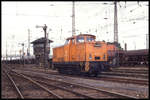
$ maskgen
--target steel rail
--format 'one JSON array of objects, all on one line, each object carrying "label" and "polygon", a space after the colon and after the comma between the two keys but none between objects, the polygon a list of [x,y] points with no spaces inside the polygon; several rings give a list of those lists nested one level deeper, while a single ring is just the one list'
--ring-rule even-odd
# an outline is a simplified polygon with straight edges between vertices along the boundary
[{"label": "steel rail", "polygon": [[95,90],[106,93],[108,94],[117,96],[127,98],[132,98],[137,99],[137,98],[133,96],[127,95],[120,93],[114,92],[107,90],[102,89],[93,87],[94,86],[88,86],[74,83],[71,83],[66,81],[60,80],[55,80],[58,78],[53,79],[48,77],[46,78],[47,77],[42,77],[42,78],[51,80],[56,81],[57,81],[69,84],[79,86],[85,88],[87,88]]},{"label": "steel rail", "polygon": [[[125,79],[114,78],[110,78],[106,77],[108,78],[101,77],[102,79],[100,80],[109,81],[113,81],[123,83],[129,83],[133,84],[134,82],[134,84],[143,85],[148,85],[148,81],[144,82],[146,81],[139,81],[135,80]],[[117,79],[118,79],[118,80],[117,81]]]},{"label": "steel rail", "polygon": [[[122,83],[126,82],[124,83],[129,83],[134,84],[132,83],[142,85],[148,85],[148,80],[144,79],[139,79],[126,77],[112,76],[105,75],[101,75],[98,77],[92,77],[92,80],[100,80],[109,81],[113,81],[121,83],[124,82]],[[82,78],[91,79],[91,78],[84,76],[80,76],[80,78]],[[63,75],[63,77],[67,77],[65,76],[67,75]],[[72,77],[78,77],[76,76],[71,76]],[[57,74],[53,74],[51,75],[55,75]],[[29,69],[28,71],[30,71]],[[48,74],[50,74],[49,72]],[[67,76],[68,78],[68,74]],[[70,78],[70,74],[69,76]]]},{"label": "steel rail", "polygon": [[66,82],[68,81],[64,81],[60,80],[62,81],[58,80],[48,78],[46,78],[54,81],[58,81],[70,84],[75,85],[82,87],[83,87],[95,90],[102,92],[104,92],[108,94],[114,95],[126,98],[132,98],[137,99],[137,98],[132,96],[119,93],[106,90],[93,87],[94,86],[88,86],[74,83]]},{"label": "steel rail", "polygon": [[[120,83],[122,82],[125,83],[123,82],[128,83],[134,84],[132,83],[142,85],[148,85],[148,83],[149,83],[147,79],[143,79],[135,78],[126,77],[122,76],[123,77],[117,76],[103,75],[101,75],[97,77],[91,77],[93,78],[85,76],[79,76],[81,77],[77,76],[71,76],[71,77],[77,77],[78,79],[78,77],[81,78],[87,79],[98,80],[111,81],[119,82]],[[67,75],[64,75],[63,76],[63,77],[67,77],[65,76]],[[69,76],[70,77],[70,76],[71,75],[68,75],[67,76]],[[52,74],[55,75],[57,74]]]},{"label": "steel rail", "polygon": [[118,72],[131,73],[148,73],[148,70],[136,70],[132,69],[130,70],[118,69],[111,69],[110,71],[114,72]]},{"label": "steel rail", "polygon": [[21,99],[25,99],[24,98],[18,87],[17,88],[16,84],[10,75],[4,70],[3,70],[9,79],[11,81],[17,92],[21,98]]},{"label": "steel rail", "polygon": [[[116,73],[120,73],[127,74],[125,73],[134,74],[140,74],[138,75],[146,74],[144,75],[148,74],[148,71],[120,71],[116,70],[114,71],[114,70],[110,72]],[[107,72],[108,72],[108,71],[107,70]]]},{"label": "steel rail", "polygon": [[89,98],[94,99],[94,98],[87,95],[76,92],[68,89],[64,87],[57,86],[50,84],[47,83],[43,81],[36,80],[37,82],[44,83],[44,84],[52,86],[60,89],[65,90],[69,92],[73,93],[77,95],[83,96]]},{"label": "steel rail", "polygon": [[148,66],[147,68],[139,67],[141,68],[130,68],[124,67],[126,68],[111,68],[112,71],[116,71],[114,70],[118,71],[116,70],[121,71],[148,71],[149,70]]},{"label": "steel rail", "polygon": [[[97,80],[104,80],[108,81],[106,80],[111,81],[124,82],[128,83],[132,83],[142,85],[148,85],[148,80],[146,79],[142,79],[132,78],[126,77],[112,76],[105,75],[101,75],[98,77],[94,77],[90,78],[85,76],[80,76],[80,78],[83,78]],[[63,75],[63,77],[66,77],[66,75]],[[55,75],[57,74],[52,74]],[[48,72],[48,74],[49,74],[49,73]],[[68,78],[68,75],[67,76]],[[70,75],[69,76],[70,78]],[[71,75],[71,77],[72,77],[72,76]],[[76,76],[75,75],[75,77],[76,77]]]},{"label": "steel rail", "polygon": [[148,80],[146,79],[141,79],[131,78],[123,77],[125,78],[117,76],[115,77],[110,76],[106,75],[102,75],[98,78],[101,79],[102,77],[102,80],[115,80],[119,82],[123,82],[121,81],[125,82],[128,81],[128,82],[137,84],[148,85]]},{"label": "steel rail", "polygon": [[147,74],[140,74],[135,72],[133,75],[133,73],[129,73],[117,72],[118,73],[114,72],[101,72],[101,74],[102,74],[106,75],[104,74],[111,75],[115,75],[128,76],[134,76],[132,77],[136,76],[147,77],[149,75]]},{"label": "steel rail", "polygon": [[26,79],[30,81],[43,89],[49,93],[60,99],[62,99],[62,97],[56,94],[50,90],[40,84],[33,80],[31,78],[24,75],[16,72],[14,71],[12,72],[14,72],[19,76],[21,76]]},{"label": "steel rail", "polygon": [[16,74],[19,74],[25,77],[30,79],[30,80],[35,82],[35,83],[39,82],[37,83],[44,83],[44,84],[52,86],[60,89],[65,90],[69,92],[74,93],[74,94],[82,96],[93,99],[93,97],[88,96],[84,94],[79,93],[68,89],[61,87],[50,84],[47,83],[43,81],[35,80],[31,79],[31,76],[30,78],[22,74],[18,73]]}]

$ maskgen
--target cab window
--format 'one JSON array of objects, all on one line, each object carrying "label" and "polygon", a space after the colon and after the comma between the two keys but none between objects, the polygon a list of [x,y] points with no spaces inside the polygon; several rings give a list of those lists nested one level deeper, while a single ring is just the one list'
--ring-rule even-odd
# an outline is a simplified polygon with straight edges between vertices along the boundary
[{"label": "cab window", "polygon": [[77,42],[80,43],[84,42],[84,37],[77,37]]},{"label": "cab window", "polygon": [[94,38],[90,37],[87,37],[86,40],[88,42],[94,41]]},{"label": "cab window", "polygon": [[75,42],[75,39],[72,39],[72,44],[76,43]]},{"label": "cab window", "polygon": [[65,43],[65,45],[69,44],[70,40],[66,40]]}]

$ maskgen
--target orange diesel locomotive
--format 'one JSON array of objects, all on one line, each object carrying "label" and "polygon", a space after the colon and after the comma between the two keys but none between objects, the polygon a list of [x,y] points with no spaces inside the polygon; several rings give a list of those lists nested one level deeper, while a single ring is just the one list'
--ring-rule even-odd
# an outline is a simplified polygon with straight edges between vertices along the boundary
[{"label": "orange diesel locomotive", "polygon": [[65,45],[59,47],[53,48],[53,67],[57,69],[60,73],[77,74],[85,73],[89,75],[93,75],[97,76],[100,72],[108,69],[109,68],[107,62],[108,55],[107,54],[107,43],[103,41],[95,41],[95,37],[96,38],[94,35],[86,34],[79,34],[81,35],[73,36],[71,37],[66,39],[66,41]]}]

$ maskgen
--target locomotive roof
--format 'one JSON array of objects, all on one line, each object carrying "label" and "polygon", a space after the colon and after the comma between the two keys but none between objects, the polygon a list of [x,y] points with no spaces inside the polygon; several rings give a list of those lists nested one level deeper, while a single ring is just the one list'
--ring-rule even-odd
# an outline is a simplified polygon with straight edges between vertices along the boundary
[{"label": "locomotive roof", "polygon": [[67,40],[72,39],[79,36],[90,36],[94,38],[95,40],[96,36],[95,35],[87,34],[81,34],[67,38]]},{"label": "locomotive roof", "polygon": [[[45,42],[45,38],[43,37],[41,38],[40,38],[30,43],[35,44],[44,43]],[[48,39],[49,44],[50,43],[53,42],[53,41]]]}]

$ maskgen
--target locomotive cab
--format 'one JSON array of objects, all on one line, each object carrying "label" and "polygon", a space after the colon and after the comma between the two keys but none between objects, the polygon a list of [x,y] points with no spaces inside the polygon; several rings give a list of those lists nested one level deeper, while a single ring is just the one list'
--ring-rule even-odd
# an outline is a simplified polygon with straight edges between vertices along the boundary
[{"label": "locomotive cab", "polygon": [[107,43],[106,43],[103,41],[95,41],[95,37],[96,38],[94,35],[86,34],[79,34],[81,35],[74,36],[67,38],[65,43],[63,46],[59,47],[53,48],[53,61],[54,67],[58,69],[59,72],[64,73],[66,73],[65,72],[78,74],[85,73],[90,74],[88,75],[94,74],[95,76],[99,74],[100,72],[105,70],[106,68],[107,70],[107,66],[105,66],[107,62]]},{"label": "locomotive cab", "polygon": [[95,36],[90,35],[92,36],[88,35],[90,36],[86,35],[88,36],[84,35],[82,37],[81,33],[80,35],[72,37],[66,39],[65,45],[68,44],[75,44],[89,42],[94,42],[95,40]]}]

